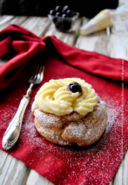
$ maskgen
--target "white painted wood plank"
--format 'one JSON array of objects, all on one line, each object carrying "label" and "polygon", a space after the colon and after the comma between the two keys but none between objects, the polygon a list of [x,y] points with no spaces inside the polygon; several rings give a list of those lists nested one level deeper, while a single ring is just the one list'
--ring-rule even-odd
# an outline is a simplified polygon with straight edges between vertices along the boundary
[{"label": "white painted wood plank", "polygon": [[0,185],[23,185],[25,183],[28,172],[29,171],[27,167],[22,162],[17,160],[18,159],[11,157],[13,156],[8,155],[4,152],[0,150]]},{"label": "white painted wood plank", "polygon": [[0,30],[1,30],[6,27],[10,24],[16,24],[20,25],[36,34],[39,36],[42,36],[48,28],[50,24],[50,22],[48,18],[47,17],[43,18],[45,17],[35,17],[19,16],[7,16],[7,19],[6,16],[2,16],[1,20],[2,19],[1,21],[0,19]]},{"label": "white painted wood plank", "polygon": [[128,151],[127,154],[125,156],[124,160],[123,160],[117,173],[115,176],[114,180],[113,181],[113,185],[128,185]]},{"label": "white painted wood plank", "polygon": [[3,15],[5,16],[0,16],[0,26],[3,24],[8,23],[6,22],[12,21],[10,20],[14,18],[14,16],[12,15],[7,16]]},{"label": "white painted wood plank", "polygon": [[20,17],[12,16],[7,16],[7,19],[6,16],[1,17],[4,19],[1,21],[0,22],[0,30],[4,29],[5,28],[10,24],[19,24],[19,25],[23,23],[27,18],[26,16],[18,16]]},{"label": "white painted wood plank", "polygon": [[27,16],[14,16],[14,18],[10,21],[8,22],[11,24],[16,24],[21,25],[27,18]]},{"label": "white painted wood plank", "polygon": [[49,26],[51,24],[49,19],[46,17],[30,17],[22,24],[21,24],[23,27],[31,31],[36,34],[36,35],[41,36],[45,33]]},{"label": "white painted wood plank", "polygon": [[128,60],[128,43],[127,45],[128,41],[128,35],[125,35],[125,33],[123,34],[111,34],[109,42],[109,47],[108,45],[109,49],[109,52],[110,50],[109,54],[111,57],[118,58],[122,58]]},{"label": "white painted wood plank", "polygon": [[[104,38],[102,37],[106,38],[106,36],[100,32],[101,33],[90,34],[92,35],[86,36],[79,36],[79,38],[77,40],[76,47],[78,47],[78,48],[90,51],[96,51],[96,49],[98,53],[98,50],[100,50],[101,46],[97,49],[97,48],[96,45],[97,47],[97,42],[99,42],[99,40],[103,40],[100,38]],[[104,48],[104,52],[106,52],[105,50]]]},{"label": "white painted wood plank", "polygon": [[128,150],[127,153],[125,156],[123,163],[124,163],[123,166],[123,181],[124,185],[128,185]]},{"label": "white painted wood plank", "polygon": [[77,41],[76,46],[77,47],[86,50],[91,51],[95,51],[112,57],[117,58],[122,58],[128,60],[128,49],[127,45],[128,41],[128,35],[125,35],[125,33],[121,35],[112,33],[110,36],[107,36],[105,32],[99,32],[101,33],[96,33],[92,35],[88,36],[80,36]]},{"label": "white painted wood plank", "polygon": [[6,160],[8,154],[4,152],[1,150],[0,151],[0,168],[1,170],[4,163]]},{"label": "white painted wood plank", "polygon": [[54,185],[46,179],[39,175],[36,171],[32,170],[31,171],[27,180],[26,185]]}]

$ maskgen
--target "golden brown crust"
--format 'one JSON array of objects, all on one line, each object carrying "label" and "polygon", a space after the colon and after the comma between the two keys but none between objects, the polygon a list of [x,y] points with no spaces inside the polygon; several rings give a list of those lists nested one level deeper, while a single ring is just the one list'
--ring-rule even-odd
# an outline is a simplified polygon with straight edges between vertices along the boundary
[{"label": "golden brown crust", "polygon": [[99,140],[103,133],[106,127],[107,117],[106,107],[104,102],[100,101],[95,107],[93,111],[85,116],[82,116],[75,112],[71,114],[63,116],[58,116],[40,111],[37,105],[33,104],[32,111],[34,115],[35,118],[34,123],[35,121],[35,126],[40,134],[46,138],[48,140],[54,143],[61,145],[70,145],[75,143],[80,146],[87,146],[92,144]]}]

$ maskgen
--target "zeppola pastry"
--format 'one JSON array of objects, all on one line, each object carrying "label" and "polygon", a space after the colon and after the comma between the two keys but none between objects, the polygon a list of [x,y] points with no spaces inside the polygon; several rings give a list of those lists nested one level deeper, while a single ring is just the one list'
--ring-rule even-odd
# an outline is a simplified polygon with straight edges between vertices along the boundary
[{"label": "zeppola pastry", "polygon": [[67,145],[76,144],[80,146],[86,146],[90,145],[99,140],[103,133],[106,127],[107,119],[107,115],[106,106],[104,102],[99,98],[95,91],[90,84],[79,78],[65,78],[63,79],[51,80],[47,82],[40,88],[35,97],[32,107],[32,112],[34,116],[34,120],[35,126],[38,132],[48,140],[56,144]]}]

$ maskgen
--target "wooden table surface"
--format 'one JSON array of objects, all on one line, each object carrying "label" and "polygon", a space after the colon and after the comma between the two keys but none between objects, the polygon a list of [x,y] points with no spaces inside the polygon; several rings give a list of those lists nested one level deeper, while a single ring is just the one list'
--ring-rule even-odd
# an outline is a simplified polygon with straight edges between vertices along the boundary
[{"label": "wooden table surface", "polygon": [[[54,35],[58,38],[69,44],[79,48],[87,50],[94,51],[111,56],[111,57],[128,59],[128,21],[122,22],[121,25],[109,34],[107,34],[106,30],[95,33],[89,36],[79,36],[75,34],[62,33],[56,30],[54,26],[47,17],[34,17],[20,16],[22,17],[14,16],[9,16],[5,15],[0,17],[0,30],[1,30],[10,24],[18,24],[25,28],[26,28],[34,33],[39,36]],[[25,164],[9,155],[1,150],[0,151],[0,185],[48,185],[53,184],[46,179],[42,177],[35,171],[28,168]],[[118,171],[110,184],[113,185],[128,185],[128,152],[127,152],[122,162]],[[80,27],[81,23],[81,18],[75,24],[75,28],[76,30]],[[123,0],[119,2],[122,4],[126,1]],[[0,60],[1,65],[4,61]]]}]

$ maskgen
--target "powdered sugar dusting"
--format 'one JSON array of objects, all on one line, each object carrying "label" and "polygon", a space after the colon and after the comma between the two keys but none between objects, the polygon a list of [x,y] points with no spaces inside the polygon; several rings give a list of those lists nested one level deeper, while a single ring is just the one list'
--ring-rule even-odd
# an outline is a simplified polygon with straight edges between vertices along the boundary
[{"label": "powdered sugar dusting", "polygon": [[[114,123],[115,125],[116,118],[118,115],[120,111],[120,107],[119,107],[117,102],[114,100],[107,97],[105,98],[104,96],[104,100],[105,102],[107,107],[108,121],[105,133],[104,135],[106,135],[111,129],[113,125]],[[23,127],[23,134],[26,134],[28,138],[28,141],[33,142],[35,144],[41,143],[40,142],[40,138],[37,132],[35,127],[34,122],[32,115],[33,114],[28,113],[26,117],[27,118]]]},{"label": "powdered sugar dusting", "polygon": [[107,99],[109,98],[105,99],[104,97],[106,104],[107,108],[108,120],[106,131],[108,133],[111,129],[114,124],[116,124],[116,120],[118,116],[121,112],[121,108],[118,104],[117,100],[112,99],[114,98],[110,99],[111,98]]},{"label": "powdered sugar dusting", "polygon": [[29,112],[30,108],[27,112],[26,116],[25,117],[25,123],[23,125],[22,131],[21,135],[24,136],[25,136],[25,141],[22,142],[26,142],[31,144],[29,145],[36,145],[38,148],[38,146],[41,147],[45,147],[46,144],[43,140],[45,139],[39,135],[36,129],[34,124],[34,120],[31,113]]},{"label": "powdered sugar dusting", "polygon": [[[104,101],[105,101],[107,107],[108,119],[107,127],[103,136],[98,142],[91,146],[87,147],[81,147],[73,146],[65,147],[59,146],[45,140],[45,138],[39,134],[38,133],[35,127],[33,118],[31,113],[30,112],[31,108],[29,106],[28,110],[23,127],[22,131],[22,135],[24,135],[26,140],[25,142],[29,143],[34,146],[36,146],[48,151],[64,160],[65,162],[69,164],[69,166],[74,166],[78,168],[78,170],[80,166],[84,169],[86,165],[90,160],[92,157],[96,155],[96,154],[100,149],[106,140],[107,136],[114,124],[116,124],[116,119],[117,117],[120,113],[121,109],[118,104],[118,101],[114,100],[113,99],[113,98],[104,97]],[[64,157],[67,156],[69,157]]]}]

